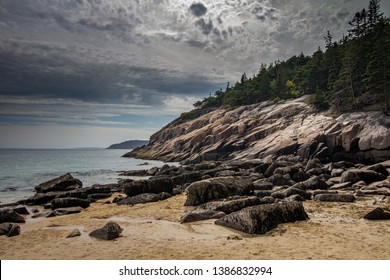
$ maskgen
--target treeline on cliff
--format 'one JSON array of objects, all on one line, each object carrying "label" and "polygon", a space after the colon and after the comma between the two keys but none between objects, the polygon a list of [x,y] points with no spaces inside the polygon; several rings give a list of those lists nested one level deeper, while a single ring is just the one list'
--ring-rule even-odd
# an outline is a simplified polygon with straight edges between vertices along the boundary
[{"label": "treeline on cliff", "polygon": [[312,56],[307,56],[302,53],[285,61],[278,61],[267,65],[262,63],[257,75],[249,77],[244,73],[239,81],[233,86],[228,83],[225,90],[221,89],[215,92],[214,96],[210,96],[193,104],[197,110],[187,113],[183,113],[182,118],[190,118],[199,111],[220,106],[231,107],[246,105],[268,100],[277,101],[301,96],[307,94],[312,94],[311,102],[319,109],[327,109],[331,107],[340,112],[350,112],[367,108],[382,109],[388,116],[390,112],[390,33],[389,18],[385,17],[380,10],[380,0],[371,0],[367,8],[357,12],[349,23],[350,27],[348,34],[338,41],[334,41],[330,31],[324,37],[326,45],[325,52],[320,47]]}]

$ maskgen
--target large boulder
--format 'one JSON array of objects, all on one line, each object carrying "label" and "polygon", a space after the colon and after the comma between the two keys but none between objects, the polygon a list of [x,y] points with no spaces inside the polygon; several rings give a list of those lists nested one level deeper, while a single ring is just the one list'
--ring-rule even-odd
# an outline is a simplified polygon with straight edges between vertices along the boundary
[{"label": "large boulder", "polygon": [[160,177],[158,178],[153,178],[149,180],[140,180],[134,181],[128,184],[124,185],[124,191],[128,197],[139,195],[143,193],[154,193],[156,194],[164,192],[168,193],[172,193],[172,192],[174,185],[173,180],[167,177]]},{"label": "large boulder", "polygon": [[82,182],[79,180],[74,178],[71,174],[68,173],[66,174],[58,177],[40,184],[34,188],[39,193],[44,193],[58,191],[63,191],[76,189],[82,187]]},{"label": "large boulder", "polygon": [[75,207],[80,206],[78,207],[86,208],[90,206],[90,202],[88,200],[76,198],[55,198],[51,203],[51,209],[64,208]]},{"label": "large boulder", "polygon": [[277,227],[278,224],[308,219],[308,215],[305,211],[301,202],[292,201],[292,202],[277,203],[271,204],[266,204],[245,208],[237,212],[234,212],[221,218],[215,222],[215,224],[232,228],[246,233],[255,234],[263,234]]},{"label": "large boulder", "polygon": [[328,184],[322,179],[318,176],[314,176],[302,182],[296,184],[292,186],[295,187],[297,187],[306,190],[306,189],[313,190],[320,189],[324,190],[329,188]]},{"label": "large boulder", "polygon": [[260,200],[258,197],[254,196],[249,196],[251,197],[231,197],[224,199],[221,200],[208,202],[204,204],[198,205],[196,209],[211,210],[217,211],[221,211],[227,214],[238,211],[244,208],[261,204]]},{"label": "large boulder", "polygon": [[90,236],[98,239],[105,240],[111,240],[115,239],[119,237],[123,230],[117,223],[113,222],[108,222],[104,227],[97,229],[93,231],[88,235]]},{"label": "large boulder", "polygon": [[192,183],[186,190],[187,192],[187,199],[184,205],[187,206],[196,206],[205,203],[209,201],[227,197],[237,195],[248,195],[252,192],[253,188],[253,184],[251,180],[246,178],[238,177],[218,177],[214,178],[208,179]]},{"label": "large boulder", "polygon": [[1,223],[0,226],[0,235],[5,235],[9,237],[15,236],[20,234],[21,230],[19,225],[12,223],[8,223],[9,222],[5,223]]},{"label": "large boulder", "polygon": [[25,219],[20,215],[13,210],[11,209],[0,209],[0,224],[3,223],[24,223],[25,221]]},{"label": "large boulder", "polygon": [[386,179],[386,176],[381,173],[376,172],[372,170],[360,169],[350,169],[342,173],[341,180],[341,182],[349,182],[347,181],[354,183],[361,181],[363,181],[367,184],[374,183],[372,182],[382,181]]},{"label": "large boulder", "polygon": [[224,212],[212,210],[198,210],[196,211],[188,212],[181,217],[179,221],[181,223],[186,223],[198,221],[203,220],[214,219],[218,219],[226,215]]}]

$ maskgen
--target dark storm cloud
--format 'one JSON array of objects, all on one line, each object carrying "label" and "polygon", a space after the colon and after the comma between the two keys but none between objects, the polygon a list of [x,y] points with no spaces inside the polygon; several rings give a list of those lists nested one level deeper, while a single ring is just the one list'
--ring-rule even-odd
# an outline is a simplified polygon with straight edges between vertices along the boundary
[{"label": "dark storm cloud", "polygon": [[[60,54],[76,52],[76,50],[51,47],[46,45],[30,44],[28,54],[14,52],[8,47],[8,51],[0,51],[0,87],[3,96],[42,96],[49,98],[77,99],[84,101],[122,103],[124,99],[142,104],[155,105],[161,105],[165,97],[173,94],[184,95],[195,95],[214,88],[215,84],[206,77],[198,76],[190,76],[174,70],[135,66],[127,64],[120,64],[107,62],[103,63],[99,62],[77,60],[77,57],[67,57]],[[17,50],[21,47],[16,43],[9,43]]]},{"label": "dark storm cloud", "polygon": [[200,3],[195,3],[191,4],[190,8],[189,8],[192,13],[193,14],[198,17],[200,17],[206,14],[207,10],[207,8],[204,4],[199,2]]}]

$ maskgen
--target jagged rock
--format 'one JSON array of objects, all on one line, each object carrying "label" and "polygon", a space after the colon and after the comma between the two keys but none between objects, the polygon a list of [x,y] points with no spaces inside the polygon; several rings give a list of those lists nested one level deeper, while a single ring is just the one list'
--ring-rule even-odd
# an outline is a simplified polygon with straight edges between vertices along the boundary
[{"label": "jagged rock", "polygon": [[90,236],[98,239],[105,240],[111,240],[115,239],[119,237],[123,230],[117,223],[113,222],[108,222],[104,227],[97,229],[93,231],[88,235]]},{"label": "jagged rock", "polygon": [[292,180],[295,182],[302,182],[310,178],[310,176],[305,172],[304,172],[301,168],[298,172],[293,175]]},{"label": "jagged rock", "polygon": [[342,183],[336,184],[330,187],[329,190],[339,190],[346,189],[352,187],[352,182],[344,182],[346,183]]},{"label": "jagged rock", "polygon": [[1,223],[0,226],[0,235],[5,235],[9,237],[16,236],[16,235],[20,235],[21,229],[19,225],[13,223],[7,222],[5,223]]},{"label": "jagged rock", "polygon": [[290,176],[287,174],[285,175],[275,174],[266,179],[268,181],[274,185],[277,186],[290,186],[294,183],[291,180]]},{"label": "jagged rock", "polygon": [[390,191],[387,189],[379,189],[375,190],[357,190],[356,193],[357,196],[377,195],[390,196]]},{"label": "jagged rock", "polygon": [[224,212],[225,214],[229,214],[233,212],[238,211],[244,208],[261,204],[259,198],[255,196],[247,197],[240,197],[234,196],[236,197],[230,197],[221,200],[208,202],[204,204],[198,205],[196,209],[198,209],[220,211]]},{"label": "jagged rock", "polygon": [[71,231],[66,237],[67,238],[71,238],[79,236],[81,236],[81,233],[79,229],[75,229]]},{"label": "jagged rock", "polygon": [[88,195],[88,197],[94,199],[92,200],[96,200],[105,199],[110,197],[113,195],[110,193],[96,193]]},{"label": "jagged rock", "polygon": [[88,200],[81,199],[77,198],[55,198],[51,203],[51,209],[53,210],[59,208],[64,208],[75,207],[79,206],[83,208],[86,208],[90,206],[90,204]]},{"label": "jagged rock", "polygon": [[141,170],[135,170],[123,171],[119,173],[119,176],[133,176],[140,177],[147,176],[147,170],[143,170],[145,169]]},{"label": "jagged rock", "polygon": [[346,182],[350,182],[355,183],[359,181],[363,181],[368,184],[379,181],[382,181],[386,179],[386,176],[380,173],[376,172],[372,170],[358,169],[350,169],[342,173],[341,180],[342,183]]},{"label": "jagged rock", "polygon": [[42,205],[52,201],[55,197],[59,195],[62,192],[50,192],[48,193],[38,193],[36,194],[32,197],[19,201],[18,202],[18,203],[28,205]]},{"label": "jagged rock", "polygon": [[367,185],[366,184],[364,181],[360,181],[356,183],[351,186],[352,188],[359,189]]},{"label": "jagged rock", "polygon": [[314,197],[314,199],[323,202],[354,202],[356,199],[354,195],[346,194],[337,194],[326,193],[322,194],[319,194]]},{"label": "jagged rock", "polygon": [[275,193],[275,190],[255,190],[254,193],[256,196],[261,198],[264,197],[271,196],[274,191]]},{"label": "jagged rock", "polygon": [[311,197],[311,195],[305,191],[299,188],[293,187],[289,187],[285,192],[285,197],[288,197],[294,195],[299,195],[304,198],[306,199],[310,199]]},{"label": "jagged rock", "polygon": [[245,208],[237,212],[232,213],[221,218],[214,222],[215,224],[232,228],[244,232],[252,234],[263,234],[272,229],[276,228],[278,224],[282,223],[293,222],[300,220],[305,220],[309,218],[305,211],[302,204],[294,201],[295,202],[286,202],[282,203],[266,204]]},{"label": "jagged rock", "polygon": [[54,216],[59,216],[73,214],[79,213],[85,208],[83,208],[79,206],[75,206],[77,207],[60,208],[55,209],[52,214],[54,214]]},{"label": "jagged rock", "polygon": [[159,178],[153,178],[149,180],[138,180],[133,182],[129,184],[124,185],[124,191],[129,197],[138,195],[144,193],[161,193],[163,192],[172,193],[172,192],[174,185],[172,179],[171,179],[167,177],[161,177]]},{"label": "jagged rock", "polygon": [[380,173],[385,176],[386,176],[386,177],[390,175],[386,168],[381,164],[377,164],[373,165],[370,166],[366,167],[365,168],[365,169],[374,171],[378,173]]},{"label": "jagged rock", "polygon": [[225,213],[221,211],[209,210],[200,210],[202,211],[197,210],[197,211],[188,212],[181,217],[179,221],[181,223],[186,223],[198,221],[202,220],[213,219],[218,219],[226,215]]},{"label": "jagged rock", "polygon": [[305,201],[306,199],[300,195],[299,194],[296,194],[292,195],[286,198],[286,201]]},{"label": "jagged rock", "polygon": [[378,207],[368,213],[363,217],[364,219],[375,220],[379,220],[390,219],[390,210],[388,209]]},{"label": "jagged rock", "polygon": [[119,184],[107,184],[105,185],[95,184],[90,187],[84,188],[82,189],[85,190],[88,195],[93,194],[95,194],[110,193],[114,191],[112,189],[120,188]]},{"label": "jagged rock", "polygon": [[154,167],[152,168],[148,170],[147,170],[146,174],[149,176],[155,176],[156,174],[159,170],[159,169],[158,167]]},{"label": "jagged rock", "polygon": [[254,190],[273,190],[271,189],[275,186],[272,183],[264,179],[260,179],[253,182]]},{"label": "jagged rock", "polygon": [[39,193],[43,193],[61,191],[71,190],[79,188],[83,187],[82,186],[82,182],[79,180],[74,178],[71,174],[67,173],[67,174],[61,176],[45,182],[40,184],[34,188]]},{"label": "jagged rock", "polygon": [[316,175],[318,176],[326,174],[327,176],[330,173],[328,169],[324,167],[320,168],[314,168],[307,171],[305,172],[310,176]]},{"label": "jagged rock", "polygon": [[313,176],[307,180],[293,185],[293,187],[301,188],[301,189],[305,190],[310,189],[308,190],[324,189],[328,189],[329,187],[324,180],[317,176]]},{"label": "jagged rock", "polygon": [[23,215],[28,215],[30,214],[26,207],[21,205],[17,206],[10,208],[13,210],[17,213]]},{"label": "jagged rock", "polygon": [[158,194],[150,193],[145,193],[130,197],[120,198],[113,201],[119,205],[128,205],[141,204],[152,202],[156,202],[158,201],[167,199],[171,197],[171,194],[163,192]]},{"label": "jagged rock", "polygon": [[305,167],[305,170],[306,172],[313,169],[318,168],[323,168],[323,164],[321,162],[318,158],[314,158],[316,159],[312,159],[308,161]]},{"label": "jagged rock", "polygon": [[318,195],[321,194],[338,194],[338,192],[336,191],[320,190],[315,190],[311,192],[313,199]]},{"label": "jagged rock", "polygon": [[275,199],[271,196],[266,196],[261,198],[260,199],[260,204],[271,204],[275,202]]},{"label": "jagged rock", "polygon": [[184,205],[187,206],[194,206],[205,203],[209,201],[236,195],[249,195],[253,188],[253,184],[251,180],[245,178],[237,177],[217,177],[192,183],[186,190],[187,194],[187,199]]},{"label": "jagged rock", "polygon": [[195,165],[193,169],[194,171],[205,170],[215,169],[216,168],[218,164],[215,162],[203,161],[205,162],[200,163]]},{"label": "jagged rock", "polygon": [[337,169],[333,169],[331,172],[331,176],[334,177],[338,177],[342,175],[342,173],[346,170],[338,168]]},{"label": "jagged rock", "polygon": [[75,198],[86,199],[88,198],[88,194],[86,189],[82,188],[79,189],[78,189],[67,191],[61,192],[56,194],[55,198]]},{"label": "jagged rock", "polygon": [[3,223],[25,223],[25,219],[13,210],[11,209],[0,209],[0,224]]},{"label": "jagged rock", "polygon": [[174,175],[171,179],[174,185],[182,185],[192,183],[201,180],[203,176],[201,172],[196,171],[194,172],[185,172],[182,174],[175,176]]}]

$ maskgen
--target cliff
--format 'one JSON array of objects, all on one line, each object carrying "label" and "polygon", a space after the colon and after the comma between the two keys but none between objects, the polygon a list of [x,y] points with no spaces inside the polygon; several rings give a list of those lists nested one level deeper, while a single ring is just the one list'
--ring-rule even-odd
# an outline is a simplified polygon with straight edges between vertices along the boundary
[{"label": "cliff", "polygon": [[305,160],[316,157],[323,161],[347,160],[358,162],[370,161],[375,162],[390,159],[390,117],[378,111],[367,112],[349,113],[336,116],[319,112],[307,102],[309,97],[305,96],[298,99],[275,103],[269,101],[247,106],[242,106],[234,110],[228,110],[220,108],[212,111],[195,114],[191,117],[179,118],[151,136],[150,141],[148,145],[134,150],[124,156],[129,157],[172,161],[199,162],[204,160],[247,159],[263,158],[269,156],[296,155]]}]

